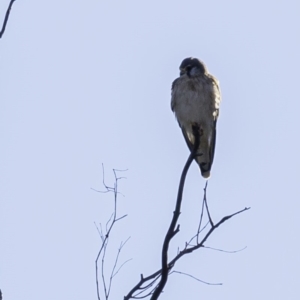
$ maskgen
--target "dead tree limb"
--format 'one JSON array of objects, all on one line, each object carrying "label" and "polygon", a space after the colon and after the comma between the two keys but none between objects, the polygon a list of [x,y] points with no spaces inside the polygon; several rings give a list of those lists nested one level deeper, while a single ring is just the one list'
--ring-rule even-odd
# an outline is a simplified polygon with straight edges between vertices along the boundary
[{"label": "dead tree limb", "polygon": [[200,141],[198,133],[194,134],[195,140],[193,149],[189,156],[187,161],[184,167],[181,177],[178,191],[176,205],[172,220],[164,241],[162,251],[162,261],[161,276],[160,281],[151,298],[151,300],[156,300],[161,293],[167,281],[169,272],[168,261],[168,250],[171,239],[179,232],[180,228],[177,224],[179,216],[181,212],[181,207],[183,190],[185,181],[186,175],[192,162],[196,156]]},{"label": "dead tree limb", "polygon": [[[186,243],[185,247],[180,251],[178,253],[174,258],[170,260],[167,265],[168,269],[168,277],[171,271],[174,267],[177,261],[184,256],[191,253],[196,250],[203,248],[210,248],[203,245],[208,239],[213,232],[221,225],[233,217],[237,215],[250,209],[251,208],[247,207],[239,211],[230,215],[224,217],[209,229],[205,235],[200,242],[193,246],[188,243]],[[162,273],[162,269],[161,269],[146,277],[145,278],[142,274],[140,280],[124,298],[124,300],[144,298],[150,295],[154,296],[154,290],[158,289],[158,284],[152,292],[147,294],[142,297],[135,297],[145,291],[148,286],[153,285],[160,277]],[[234,253],[238,251],[233,251],[230,253]],[[227,252],[226,250],[221,252]],[[161,295],[159,293],[158,297]]]},{"label": "dead tree limb", "polygon": [[[175,265],[178,260],[184,256],[193,252],[194,251],[205,247],[204,243],[205,243],[213,232],[221,225],[236,215],[248,210],[249,208],[247,207],[230,215],[226,216],[214,224],[210,213],[208,207],[206,195],[207,189],[207,182],[205,186],[202,206],[198,228],[196,233],[185,245],[181,251],[179,251],[175,257],[169,261],[168,258],[168,251],[170,243],[173,237],[179,232],[180,228],[177,224],[180,214],[184,184],[188,170],[194,158],[198,155],[197,151],[199,144],[199,137],[195,139],[194,148],[190,154],[182,172],[177,197],[175,209],[169,228],[165,237],[162,249],[162,254],[161,269],[146,277],[141,274],[139,282],[134,286],[124,298],[124,300],[135,299],[142,299],[151,296],[151,300],[157,300],[161,294],[166,284],[170,274]],[[201,229],[201,225],[203,220],[204,208],[206,211],[208,222]],[[211,284],[204,281],[200,280],[189,274],[184,274],[207,284]],[[202,239],[199,238],[200,233],[204,233]],[[193,240],[197,240],[195,245],[191,244]],[[209,224],[210,225],[209,229],[206,229]],[[199,135],[195,134],[195,138]],[[205,228],[206,230],[206,234],[204,234]]]},{"label": "dead tree limb", "polygon": [[0,37],[1,39],[5,31],[6,27],[9,17],[11,9],[13,4],[16,0],[11,0],[7,9],[4,19],[1,31],[0,32]]},{"label": "dead tree limb", "polygon": [[[104,173],[104,168],[102,164],[103,172],[103,184],[105,188],[105,191],[96,191],[101,193],[112,192],[114,195],[114,208],[112,214],[106,223],[103,230],[101,223],[100,228],[95,224],[98,232],[102,241],[101,245],[96,258],[95,262],[96,282],[97,296],[98,300],[101,300],[100,285],[99,278],[101,273],[102,284],[104,292],[104,296],[106,300],[109,298],[111,290],[113,278],[118,274],[120,270],[129,260],[122,263],[120,267],[117,267],[120,253],[122,249],[129,239],[130,237],[124,242],[121,242],[109,279],[108,284],[106,281],[104,271],[104,267],[106,251],[109,241],[110,235],[116,223],[126,217],[128,215],[118,216],[117,204],[118,190],[118,181],[125,177],[118,177],[117,174],[118,171],[127,171],[125,170],[119,170],[113,169],[115,180],[114,186],[110,187],[105,184]],[[99,262],[101,258],[101,265],[100,267]],[[99,267],[102,269],[99,272]]]}]

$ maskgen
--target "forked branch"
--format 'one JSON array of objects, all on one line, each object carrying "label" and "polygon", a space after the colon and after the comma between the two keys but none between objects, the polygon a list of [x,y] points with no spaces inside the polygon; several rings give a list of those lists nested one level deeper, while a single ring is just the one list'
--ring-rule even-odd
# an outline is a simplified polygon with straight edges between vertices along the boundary
[{"label": "forked branch", "polygon": [[[180,228],[177,224],[180,214],[183,190],[186,176],[193,159],[198,155],[197,150],[199,146],[199,138],[198,134],[193,135],[196,137],[193,150],[190,154],[182,172],[177,197],[175,209],[169,228],[165,237],[162,249],[162,260],[160,269],[147,277],[141,276],[139,281],[124,298],[124,300],[135,299],[142,299],[151,296],[151,300],[157,300],[161,294],[167,282],[169,276],[171,272],[175,272],[177,271],[172,271],[177,261],[185,255],[189,254],[198,249],[205,247],[204,244],[215,230],[221,225],[236,215],[241,213],[249,209],[247,207],[235,213],[224,217],[218,222],[214,223],[210,214],[208,207],[206,195],[207,187],[207,182],[205,186],[199,225],[196,234],[185,245],[181,251],[179,251],[175,257],[169,261],[168,258],[168,251],[170,243],[173,237],[179,232]],[[202,225],[204,210],[206,211],[208,221],[202,228]],[[207,284],[211,284],[197,278],[189,274],[177,272],[190,277]],[[202,232],[204,236],[200,240],[200,235]],[[195,240],[194,245],[191,242]],[[206,228],[210,225],[209,229]],[[204,229],[206,232],[204,235]]]},{"label": "forked branch", "polygon": [[[109,242],[110,235],[116,223],[128,215],[124,215],[119,217],[117,207],[118,185],[118,181],[125,177],[118,177],[117,174],[118,171],[124,171],[120,170],[113,169],[115,181],[113,188],[105,184],[104,175],[104,168],[102,164],[103,172],[103,184],[106,190],[104,191],[97,191],[102,193],[111,192],[114,194],[114,209],[112,214],[106,223],[103,230],[101,223],[99,227],[95,224],[98,232],[100,236],[102,242],[95,261],[96,281],[97,294],[98,300],[101,300],[100,286],[99,279],[101,275],[104,296],[106,300],[109,298],[111,290],[113,278],[118,274],[120,270],[129,260],[126,261],[119,266],[118,265],[119,256],[122,249],[129,239],[129,237],[125,242],[121,242],[112,270],[107,283],[104,270],[106,250]],[[101,258],[101,265],[99,266],[100,262]],[[102,270],[100,272],[99,268]]]},{"label": "forked branch", "polygon": [[161,276],[160,281],[151,298],[151,300],[156,300],[161,293],[167,281],[169,272],[168,259],[168,250],[171,239],[179,232],[180,227],[179,225],[176,227],[181,211],[181,207],[183,191],[186,176],[191,164],[193,160],[196,156],[200,141],[199,135],[195,132],[194,136],[195,138],[193,150],[191,152],[185,165],[181,176],[180,181],[177,197],[176,205],[172,220],[164,241],[162,251],[162,261]]}]

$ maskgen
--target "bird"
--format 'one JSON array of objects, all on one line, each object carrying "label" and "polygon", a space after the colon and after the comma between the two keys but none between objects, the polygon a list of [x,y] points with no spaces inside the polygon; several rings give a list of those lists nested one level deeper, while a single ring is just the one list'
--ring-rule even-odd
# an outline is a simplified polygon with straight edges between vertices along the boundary
[{"label": "bird", "polygon": [[221,94],[218,80],[214,76],[209,73],[207,68],[203,62],[196,58],[190,57],[183,60],[180,66],[180,76],[173,81],[171,91],[171,108],[175,115],[183,134],[185,140],[190,151],[192,152],[196,137],[200,142],[196,153],[195,160],[199,166],[203,178],[209,179],[213,162],[216,142],[216,126],[219,113],[219,108],[221,100]]}]

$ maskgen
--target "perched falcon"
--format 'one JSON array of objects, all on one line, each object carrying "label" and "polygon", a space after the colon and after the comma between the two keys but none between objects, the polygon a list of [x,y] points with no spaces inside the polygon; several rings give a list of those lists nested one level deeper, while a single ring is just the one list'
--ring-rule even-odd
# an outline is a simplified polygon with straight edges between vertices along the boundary
[{"label": "perched falcon", "polygon": [[216,125],[219,112],[219,106],[221,98],[218,80],[209,73],[206,67],[200,60],[191,57],[183,60],[180,66],[180,77],[175,80],[172,85],[171,108],[175,114],[178,122],[190,151],[192,152],[195,138],[193,132],[199,133],[200,142],[197,154],[196,161],[200,167],[201,173],[204,178],[209,178],[214,156],[216,137]]}]

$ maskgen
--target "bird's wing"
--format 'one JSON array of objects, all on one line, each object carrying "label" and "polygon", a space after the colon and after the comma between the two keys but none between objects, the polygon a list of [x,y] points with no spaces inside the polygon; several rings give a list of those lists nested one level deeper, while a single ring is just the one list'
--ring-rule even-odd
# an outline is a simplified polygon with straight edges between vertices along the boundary
[{"label": "bird's wing", "polygon": [[213,89],[214,105],[215,110],[214,113],[214,118],[216,121],[219,115],[219,110],[221,99],[221,93],[218,80],[214,77],[211,74],[210,77]]},{"label": "bird's wing", "polygon": [[211,139],[210,148],[210,164],[212,165],[214,157],[215,150],[216,138],[216,126],[217,120],[214,121],[214,126]]},{"label": "bird's wing", "polygon": [[[173,81],[171,89],[171,108],[173,112],[175,112],[176,100],[176,94],[175,96],[177,85],[176,87],[178,80],[181,78],[178,78]],[[184,126],[183,128],[178,120],[177,119],[180,129],[181,127],[182,132],[188,147],[190,150],[191,152],[193,149],[193,145],[189,138],[188,137],[187,133],[184,128]]]},{"label": "bird's wing", "polygon": [[186,132],[184,127],[183,126],[182,128],[180,124],[178,121],[180,127],[181,127],[181,129],[185,140],[188,147],[191,152],[193,151],[194,145],[190,140],[187,134],[187,132]]},{"label": "bird's wing", "polygon": [[214,93],[213,91],[214,99],[214,104],[215,108],[214,115],[214,121],[213,130],[211,138],[210,149],[210,153],[211,165],[213,162],[215,149],[216,139],[216,127],[217,121],[219,114],[219,108],[221,100],[221,94],[218,80],[212,76],[211,77],[212,82]]},{"label": "bird's wing", "polygon": [[175,103],[174,90],[177,82],[179,78],[178,78],[174,80],[172,84],[171,91],[171,109],[174,113],[175,106]]}]

